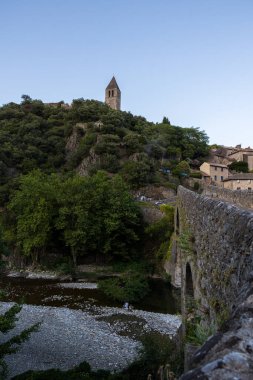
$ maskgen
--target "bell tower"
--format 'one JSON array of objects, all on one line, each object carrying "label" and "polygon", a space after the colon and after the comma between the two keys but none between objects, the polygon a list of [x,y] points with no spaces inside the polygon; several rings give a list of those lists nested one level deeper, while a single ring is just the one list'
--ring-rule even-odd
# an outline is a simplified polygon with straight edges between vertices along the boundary
[{"label": "bell tower", "polygon": [[105,93],[105,103],[110,107],[113,109],[118,110],[120,110],[121,104],[121,92],[116,81],[114,75],[106,88]]}]

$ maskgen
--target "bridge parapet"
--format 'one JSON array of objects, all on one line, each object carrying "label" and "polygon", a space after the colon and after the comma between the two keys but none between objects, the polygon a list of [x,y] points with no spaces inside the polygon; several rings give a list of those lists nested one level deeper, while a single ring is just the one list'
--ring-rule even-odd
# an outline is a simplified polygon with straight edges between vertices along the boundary
[{"label": "bridge parapet", "polygon": [[210,185],[205,185],[203,189],[203,193],[202,194],[210,197],[216,199],[220,199],[239,206],[246,209],[252,209],[253,211],[253,191],[243,190],[233,190]]},{"label": "bridge parapet", "polygon": [[[198,374],[205,374],[205,379],[223,379],[228,378],[223,370],[226,366],[228,376],[234,374],[233,369],[240,364],[246,375],[242,379],[250,378],[249,362],[253,364],[251,355],[253,351],[253,292],[253,211],[244,209],[226,201],[194,192],[180,186],[178,190],[178,196],[175,217],[175,241],[176,251],[172,256],[174,264],[171,268],[180,268],[181,275],[182,311],[184,325],[182,331],[187,333],[187,320],[194,312],[191,304],[193,299],[195,307],[203,322],[207,326],[214,324],[214,327],[227,326],[225,330],[206,342],[190,363],[193,368],[198,368],[183,376],[182,380],[196,379]],[[172,275],[172,280],[176,277]]]},{"label": "bridge parapet", "polygon": [[[253,266],[253,211],[244,210],[236,206],[223,201],[198,194],[180,186],[178,190],[178,198],[175,216],[175,226],[177,246],[177,265],[181,267],[181,282],[183,306],[190,275],[192,277],[194,292],[194,297],[206,315],[213,321],[218,322],[226,317],[235,305],[238,293],[246,281]],[[191,274],[185,272],[188,263]]]}]

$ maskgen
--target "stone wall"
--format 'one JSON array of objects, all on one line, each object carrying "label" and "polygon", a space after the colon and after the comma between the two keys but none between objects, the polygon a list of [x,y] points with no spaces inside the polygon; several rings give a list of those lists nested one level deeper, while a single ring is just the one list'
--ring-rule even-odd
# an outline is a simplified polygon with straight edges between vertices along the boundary
[{"label": "stone wall", "polygon": [[232,190],[218,187],[209,185],[211,186],[205,186],[203,190],[203,195],[206,195],[215,199],[221,199],[233,204],[235,204],[241,207],[249,209],[253,209],[253,192],[251,192],[244,190]]},{"label": "stone wall", "polygon": [[160,220],[161,220],[164,215],[164,214],[159,208],[153,207],[149,207],[141,206],[142,216],[143,214],[143,219],[145,223],[150,224],[154,223]]},{"label": "stone wall", "polygon": [[[175,218],[176,232],[178,244],[177,255],[181,265],[181,282],[183,303],[189,289],[189,275],[193,284],[195,300],[199,303],[199,307],[207,317],[218,324],[221,320],[226,318],[234,307],[239,291],[246,281],[253,266],[253,212],[244,210],[220,200],[210,198],[195,193],[180,186],[178,192],[178,205]],[[187,274],[187,263],[190,274]]]},{"label": "stone wall", "polygon": [[232,313],[230,318],[217,333],[208,339],[202,347],[195,352],[190,362],[191,370],[181,376],[180,380],[193,380],[198,379],[209,380],[229,380],[233,379],[244,380],[248,380],[253,379],[253,272],[251,272],[247,281],[241,289],[236,302],[237,306]]},{"label": "stone wall", "polygon": [[[174,244],[177,250],[171,254],[171,269],[175,271],[171,277],[175,282],[176,276],[176,269],[180,268],[182,309],[183,321],[183,334],[185,333],[186,321],[196,309],[203,322],[207,327],[213,324],[217,331],[215,335],[209,338],[204,345],[193,354],[186,357],[189,371],[182,375],[181,380],[206,379],[214,380],[233,379],[250,380],[253,376],[253,235],[253,211],[247,210],[219,199],[198,194],[180,186],[178,190],[178,197],[175,215],[175,235]],[[217,189],[218,195],[224,194]],[[192,302],[190,307],[188,301]]]}]

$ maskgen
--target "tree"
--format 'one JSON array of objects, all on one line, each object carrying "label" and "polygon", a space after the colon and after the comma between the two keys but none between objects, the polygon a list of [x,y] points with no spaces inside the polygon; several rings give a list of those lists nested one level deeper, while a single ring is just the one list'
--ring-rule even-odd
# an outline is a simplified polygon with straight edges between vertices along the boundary
[{"label": "tree", "polygon": [[114,256],[128,258],[131,253],[134,249],[134,245],[138,240],[138,228],[140,228],[140,211],[129,193],[127,187],[120,176],[115,176],[112,180],[103,172],[99,172],[91,177],[85,177],[73,176],[65,181],[58,195],[59,211],[59,215],[56,222],[56,227],[62,232],[65,243],[70,248],[74,264],[76,265],[78,255],[82,255],[88,253],[92,253],[96,255],[96,260],[102,257],[107,261]]},{"label": "tree", "polygon": [[[134,201],[128,189],[121,176],[117,175],[110,180],[105,181],[102,185],[102,200],[103,206],[100,207],[102,220],[100,240],[98,238],[98,250],[107,260],[113,257],[117,257],[123,259],[130,259],[132,254],[135,252],[135,246],[139,239],[139,235],[141,231],[141,216],[140,209]],[[99,214],[99,210],[97,210],[98,216]]]},{"label": "tree", "polygon": [[121,172],[121,174],[124,179],[131,187],[136,188],[137,188],[146,184],[152,181],[153,174],[153,169],[148,160],[142,160],[138,161],[127,161],[123,166]]},{"label": "tree", "polygon": [[[89,195],[88,187],[87,189],[88,179],[83,177],[75,176],[67,179],[60,188],[57,196],[58,208],[59,206],[58,216],[56,220],[56,228],[61,231],[62,231],[65,243],[70,249],[73,261],[74,267],[76,267],[78,253],[85,252],[87,242],[90,223],[89,216],[89,211],[92,206],[92,201]],[[95,224],[93,228],[96,228]]]},{"label": "tree", "polygon": [[8,208],[14,215],[16,219],[16,225],[15,225],[17,240],[17,244],[20,248],[23,254],[27,256],[31,256],[34,264],[38,261],[39,255],[44,252],[51,238],[54,222],[54,218],[57,211],[55,207],[55,193],[57,180],[56,176],[48,177],[39,170],[36,170],[20,178],[20,188],[15,192],[8,206]]},{"label": "tree", "polygon": [[1,224],[0,227],[0,272],[2,267],[3,263],[2,265],[2,260],[3,256],[7,256],[9,253],[8,247],[6,245],[4,241],[3,234],[3,230]]},{"label": "tree", "polygon": [[188,176],[190,173],[190,167],[187,161],[180,161],[173,170],[173,175],[180,177]]},{"label": "tree", "polygon": [[168,118],[169,117],[165,117],[164,115],[162,122],[164,124],[169,124],[170,126],[170,122]]},{"label": "tree", "polygon": [[[36,332],[38,329],[40,324],[38,323],[24,330],[19,334],[14,336],[5,342],[0,344],[0,379],[5,379],[7,376],[7,365],[4,360],[4,356],[17,352],[20,345],[29,338],[32,332]],[[15,304],[8,310],[3,314],[0,315],[0,336],[6,333],[11,330],[15,327],[15,322],[18,320],[17,315],[21,310],[23,306]]]},{"label": "tree", "polygon": [[21,97],[22,101],[21,105],[22,104],[31,103],[32,100],[30,96],[28,95],[23,94]]},{"label": "tree", "polygon": [[248,163],[243,161],[236,161],[232,162],[229,166],[229,168],[231,171],[235,170],[233,171],[247,173],[249,172],[248,166]]}]

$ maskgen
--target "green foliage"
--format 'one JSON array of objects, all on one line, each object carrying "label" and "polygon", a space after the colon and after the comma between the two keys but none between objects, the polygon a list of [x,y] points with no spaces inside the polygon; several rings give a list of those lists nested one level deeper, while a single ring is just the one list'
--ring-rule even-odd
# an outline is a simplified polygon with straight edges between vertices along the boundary
[{"label": "green foliage", "polygon": [[0,226],[0,272],[3,265],[4,265],[2,260],[3,256],[7,256],[9,253],[9,251],[6,244],[4,240],[3,234],[3,230],[1,224]]},{"label": "green foliage", "polygon": [[161,211],[163,211],[165,215],[158,221],[147,226],[145,230],[145,239],[148,249],[153,257],[155,257],[158,263],[166,259],[169,248],[171,236],[174,230],[174,207],[170,205],[160,205]]},{"label": "green foliage", "polygon": [[114,379],[113,375],[111,376],[109,371],[100,370],[96,371],[92,371],[89,364],[86,362],[84,362],[70,370],[64,371],[57,369],[52,369],[45,371],[29,371],[24,373],[16,376],[12,379],[19,380],[107,380]]},{"label": "green foliage", "polygon": [[174,342],[167,336],[162,335],[158,334],[151,334],[143,337],[142,342],[143,347],[140,352],[140,357],[124,371],[122,373],[127,375],[126,379],[129,380],[135,379],[142,380],[146,380],[149,374],[151,374],[152,378],[156,378],[159,367],[162,365],[167,368],[174,373],[174,376],[178,377],[182,374],[183,370],[183,353],[179,351]]},{"label": "green foliage", "polygon": [[124,164],[121,171],[121,174],[123,178],[131,187],[136,188],[143,186],[153,181],[154,175],[154,169],[152,164],[146,156],[140,156],[138,161],[129,161]]},{"label": "green foliage", "polygon": [[168,118],[167,117],[163,117],[163,119],[162,123],[165,124],[169,124],[170,126],[170,122]]},{"label": "green foliage", "polygon": [[[6,379],[8,369],[4,360],[4,356],[16,353],[20,345],[30,337],[31,333],[37,331],[39,327],[39,324],[36,324],[24,330],[19,334],[14,336],[5,342],[0,344],[0,379]],[[0,336],[6,333],[11,330],[15,327],[15,323],[17,320],[17,315],[20,311],[22,307],[17,304],[13,306],[3,314],[0,315]]]},{"label": "green foliage", "polygon": [[99,281],[99,288],[109,297],[115,300],[123,302],[127,301],[130,302],[135,302],[139,300],[145,296],[149,291],[149,287],[147,278],[147,274],[139,270],[131,268],[122,273],[120,277],[109,279]]},{"label": "green foliage", "polygon": [[186,252],[192,253],[192,235],[190,231],[186,228],[181,232],[179,238],[179,243],[180,249]]},{"label": "green foliage", "polygon": [[214,334],[216,330],[214,325],[210,324],[210,325],[205,324],[201,319],[201,318],[196,316],[192,318],[191,318],[186,321],[186,342],[192,343],[193,344],[197,346],[201,346],[210,336]]},{"label": "green foliage", "polygon": [[16,225],[14,226],[16,233],[17,244],[25,255],[30,256],[36,256],[46,248],[51,238],[53,229],[53,225],[57,210],[56,206],[55,191],[57,191],[58,183],[57,184],[58,178],[55,176],[47,176],[40,171],[36,170],[20,178],[20,187],[14,194],[7,208],[16,216]]},{"label": "green foliage", "polygon": [[198,191],[200,187],[200,186],[199,182],[194,182],[193,189],[196,191]]},{"label": "green foliage", "polygon": [[97,258],[101,257],[107,261],[114,257],[129,259],[135,252],[141,230],[141,214],[138,206],[134,201],[121,177],[115,175],[111,180],[104,172],[99,172],[95,175],[90,177],[73,176],[69,177],[61,177],[53,174],[49,176],[37,170],[21,177],[19,189],[14,192],[8,207],[9,212],[12,217],[10,227],[13,231],[12,238],[23,254],[32,257],[36,263],[40,256],[49,248],[53,238],[57,241],[63,240],[65,245],[70,249],[75,266],[77,256],[87,253],[93,253]]},{"label": "green foliage", "polygon": [[[0,137],[1,141],[0,152],[0,203],[4,204],[8,200],[11,183],[13,178],[39,168],[44,172],[49,173],[76,169],[85,157],[92,157],[92,166],[87,169],[93,172],[102,169],[115,173],[121,172],[126,181],[133,187],[141,186],[154,180],[154,173],[160,169],[161,160],[176,161],[204,157],[208,152],[208,139],[205,133],[195,128],[181,128],[170,124],[166,117],[161,124],[154,124],[139,116],[135,116],[130,113],[112,110],[104,103],[92,100],[76,99],[70,108],[64,108],[61,101],[56,107],[45,104],[39,100],[33,100],[27,95],[23,95],[21,104],[10,103],[0,107]],[[65,151],[66,143],[72,132],[77,133],[76,148],[66,156]],[[85,129],[78,127],[78,123],[86,125]],[[127,164],[129,158],[133,163]],[[140,160],[136,155],[142,155]]]},{"label": "green foliage", "polygon": [[12,380],[131,380],[135,379],[142,380],[146,380],[150,373],[154,379],[161,364],[170,369],[177,377],[181,375],[183,371],[183,354],[179,351],[172,340],[169,337],[156,334],[145,336],[142,340],[142,344],[143,346],[139,354],[139,358],[126,369],[119,373],[112,374],[108,371],[100,370],[96,371],[92,371],[88,363],[84,362],[78,366],[70,370],[64,371],[53,369],[45,371],[29,371],[20,375],[15,376]]},{"label": "green foliage", "polygon": [[134,133],[129,133],[123,138],[123,142],[125,145],[125,146],[127,149],[128,154],[132,154],[136,152],[141,152],[143,149],[143,138],[141,135]]},{"label": "green foliage", "polygon": [[180,162],[179,162],[173,170],[174,171],[172,171],[174,175],[180,177],[189,176],[190,172],[190,167],[187,161],[182,161]]},{"label": "green foliage", "polygon": [[57,272],[57,273],[66,275],[69,274],[73,274],[74,272],[74,270],[73,263],[71,262],[69,257],[65,258],[63,258],[55,264],[53,269]]},{"label": "green foliage", "polygon": [[195,178],[200,179],[202,178],[202,174],[199,172],[191,172],[190,175],[191,178]]},{"label": "green foliage", "polygon": [[236,162],[232,162],[229,166],[228,164],[229,170],[239,172],[247,173],[249,172],[248,163],[243,161],[234,161]]},{"label": "green foliage", "polygon": [[68,164],[69,169],[75,169],[80,163],[84,158],[88,156],[91,148],[95,142],[97,137],[95,133],[88,132],[83,138],[82,138],[77,148],[71,155]]}]

